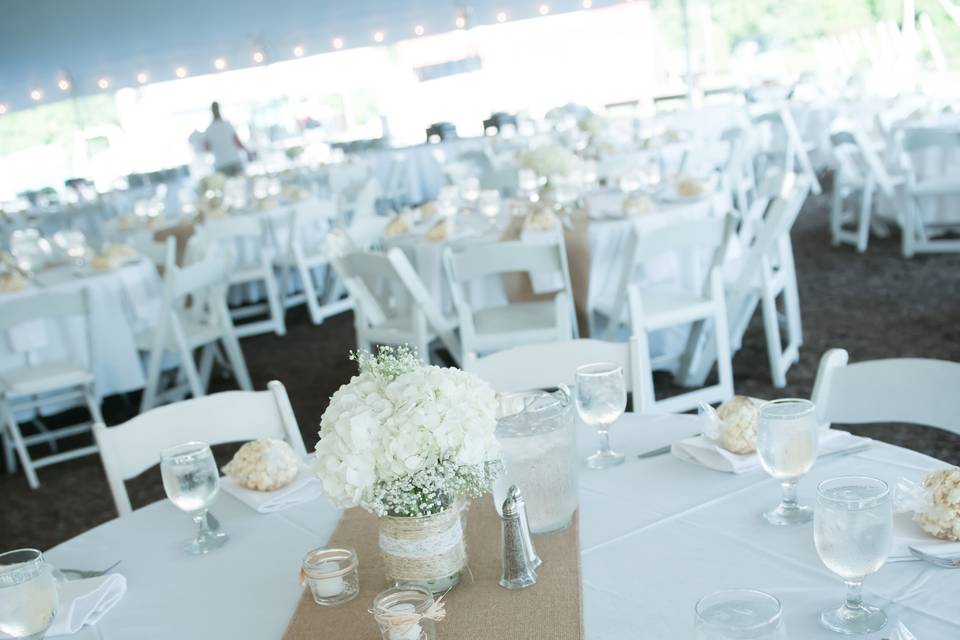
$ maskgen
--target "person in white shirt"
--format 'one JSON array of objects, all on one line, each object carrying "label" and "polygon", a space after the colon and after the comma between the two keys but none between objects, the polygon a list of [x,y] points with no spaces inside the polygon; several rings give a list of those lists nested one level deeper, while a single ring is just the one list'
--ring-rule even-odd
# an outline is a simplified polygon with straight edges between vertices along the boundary
[{"label": "person in white shirt", "polygon": [[240,140],[233,126],[222,118],[218,102],[213,102],[211,108],[213,119],[204,134],[204,146],[206,150],[213,153],[215,170],[229,177],[240,175],[244,172],[242,151],[246,154],[247,150]]}]

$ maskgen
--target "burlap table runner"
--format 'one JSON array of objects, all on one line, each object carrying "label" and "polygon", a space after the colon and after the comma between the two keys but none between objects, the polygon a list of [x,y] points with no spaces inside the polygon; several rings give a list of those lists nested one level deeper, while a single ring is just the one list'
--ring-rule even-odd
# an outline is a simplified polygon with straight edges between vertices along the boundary
[{"label": "burlap table runner", "polygon": [[[512,640],[583,640],[580,557],[577,516],[572,526],[562,532],[535,536],[535,545],[543,563],[538,571],[538,584],[523,590],[511,591],[498,586],[501,571],[500,550],[500,521],[488,496],[474,501],[467,514],[466,534],[470,573],[465,575],[459,585],[444,598],[447,615],[437,626],[438,640],[476,640],[480,638]],[[321,606],[314,603],[308,589],[303,595],[283,636],[284,640],[379,640],[379,628],[369,611],[376,594],[387,587],[378,546],[377,518],[356,507],[345,512],[327,546],[350,546],[358,553],[360,593],[353,601],[337,606]],[[297,568],[291,568],[291,579],[295,579]]]},{"label": "burlap table runner", "polygon": [[[591,257],[589,242],[589,217],[586,209],[580,208],[572,215],[572,227],[564,227],[563,233],[576,314],[579,327],[579,335],[584,338],[589,337],[589,322],[588,303]],[[543,299],[552,299],[553,294],[535,294],[528,273],[509,273],[502,276],[508,299],[512,302],[522,302]],[[500,237],[504,241],[520,239],[523,230],[524,216],[513,216]]]}]

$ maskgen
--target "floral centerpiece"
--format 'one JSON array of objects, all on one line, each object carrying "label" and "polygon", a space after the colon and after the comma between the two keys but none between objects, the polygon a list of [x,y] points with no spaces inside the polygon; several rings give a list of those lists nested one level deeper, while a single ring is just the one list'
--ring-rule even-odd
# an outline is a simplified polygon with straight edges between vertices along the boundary
[{"label": "floral centerpiece", "polygon": [[524,152],[520,154],[518,161],[521,168],[528,169],[548,179],[554,176],[565,176],[570,174],[576,166],[576,156],[563,146],[556,144],[545,144]]},{"label": "floral centerpiece", "polygon": [[397,584],[416,584],[438,592],[457,584],[466,564],[461,512],[467,497],[484,494],[502,467],[499,444],[495,437],[497,405],[493,388],[471,374],[456,369],[422,365],[410,347],[382,347],[376,355],[361,351],[350,356],[359,364],[359,373],[335,393],[322,417],[314,467],[326,493],[340,508],[359,506],[379,516],[380,544],[388,579]]}]

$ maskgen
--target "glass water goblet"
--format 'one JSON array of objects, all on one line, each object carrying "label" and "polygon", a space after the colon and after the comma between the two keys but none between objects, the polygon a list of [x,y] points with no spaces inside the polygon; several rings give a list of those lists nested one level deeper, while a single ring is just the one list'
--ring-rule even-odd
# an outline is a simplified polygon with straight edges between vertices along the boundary
[{"label": "glass water goblet", "polygon": [[814,541],[819,556],[826,567],[844,580],[847,588],[846,602],[838,608],[824,610],[820,617],[821,623],[830,630],[844,634],[864,634],[879,631],[886,625],[887,617],[881,609],[865,604],[862,597],[862,586],[865,577],[878,571],[887,560],[893,541],[893,514],[889,488],[885,482],[876,478],[861,476],[846,476],[823,481],[819,485],[814,527]]},{"label": "glass water goblet", "polygon": [[35,549],[20,549],[0,554],[0,637],[24,640],[41,640],[53,622],[59,606],[58,590],[52,567],[46,563],[41,552]]},{"label": "glass water goblet", "polygon": [[601,440],[601,448],[585,460],[586,467],[593,469],[603,469],[622,464],[625,458],[623,454],[615,452],[610,448],[609,435],[610,426],[624,413],[626,406],[626,386],[622,367],[613,363],[596,363],[579,367],[576,372],[576,406],[581,419],[587,425],[595,428]]},{"label": "glass water goblet", "polygon": [[774,509],[763,514],[767,521],[774,525],[788,526],[806,523],[813,519],[813,510],[798,503],[797,488],[800,478],[808,472],[816,460],[818,440],[818,425],[814,403],[804,399],[782,399],[768,402],[761,406],[757,438],[757,453],[764,470],[770,475],[781,482],[782,496],[780,504]]},{"label": "glass water goblet", "polygon": [[700,599],[695,606],[695,640],[786,640],[786,629],[782,617],[781,605],[778,599],[761,591],[746,589],[731,589],[716,592]]},{"label": "glass water goblet", "polygon": [[161,451],[161,472],[164,488],[168,497],[175,506],[191,515],[197,527],[197,533],[195,539],[185,543],[184,548],[187,553],[195,555],[205,554],[222,546],[227,540],[227,534],[219,530],[215,531],[208,526],[207,511],[219,492],[219,471],[209,446],[201,442],[188,442]]}]

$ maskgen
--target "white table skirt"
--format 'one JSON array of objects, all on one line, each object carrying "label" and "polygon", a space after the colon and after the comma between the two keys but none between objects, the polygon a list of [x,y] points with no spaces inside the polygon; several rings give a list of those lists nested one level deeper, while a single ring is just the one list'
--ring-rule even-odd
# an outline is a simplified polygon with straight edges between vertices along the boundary
[{"label": "white table skirt", "polygon": [[[666,456],[639,461],[635,455],[700,430],[698,422],[687,416],[626,416],[613,428],[612,446],[628,455],[626,464],[608,471],[581,471],[581,537],[585,635],[592,640],[689,638],[692,633],[694,604],[700,596],[722,588],[751,587],[770,592],[782,601],[790,638],[801,640],[834,639],[838,636],[818,627],[818,610],[842,602],[844,585],[820,563],[813,545],[812,525],[783,529],[767,525],[759,513],[777,502],[780,487],[760,470],[738,476],[715,472]],[[302,592],[296,576],[304,552],[327,542],[340,513],[324,500],[271,514],[258,514],[229,496],[221,494],[213,509],[231,538],[226,547],[205,557],[186,556],[179,545],[193,533],[191,520],[165,500],[148,506],[121,520],[110,521],[47,552],[50,562],[66,568],[97,568],[122,560],[119,570],[128,578],[129,590],[123,601],[96,626],[74,636],[79,640],[198,638],[279,639]],[[902,620],[922,640],[960,638],[960,620],[955,573],[918,562],[889,564],[866,580],[865,597],[885,608],[892,621]],[[892,483],[902,476],[916,477],[943,463],[913,452],[878,443],[864,453],[821,460],[800,484],[800,500],[811,505],[819,480],[843,474],[870,474]],[[579,429],[581,456],[595,448],[595,437],[582,425]],[[318,637],[337,637],[334,630],[317,629]],[[873,640],[888,637],[889,631],[865,637]]]},{"label": "white table skirt", "polygon": [[[6,302],[47,291],[63,292],[87,289],[91,311],[93,358],[97,394],[101,397],[142,388],[145,380],[135,341],[137,333],[153,325],[161,303],[162,285],[153,263],[145,259],[113,270],[75,278],[69,268],[39,274],[38,279],[44,286],[40,289],[32,287],[17,293],[0,295],[0,315]],[[9,370],[29,363],[34,365],[66,359],[72,354],[76,357],[87,358],[85,323],[79,319],[71,319],[64,323],[44,320],[25,323],[0,332],[0,370]]]}]

